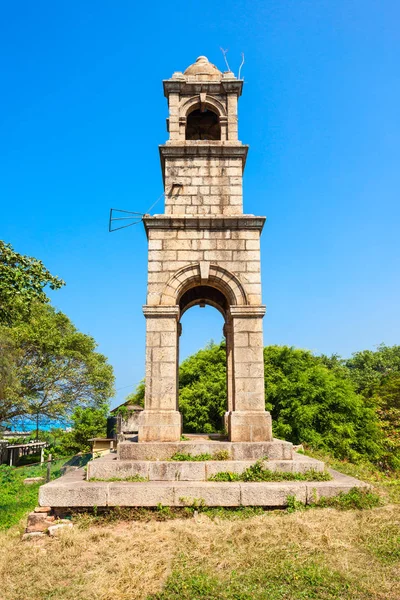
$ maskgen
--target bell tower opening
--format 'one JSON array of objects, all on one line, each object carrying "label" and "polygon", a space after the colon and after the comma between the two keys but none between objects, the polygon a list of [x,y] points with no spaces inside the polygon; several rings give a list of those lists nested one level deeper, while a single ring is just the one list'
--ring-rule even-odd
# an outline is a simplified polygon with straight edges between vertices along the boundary
[{"label": "bell tower opening", "polygon": [[214,112],[208,109],[203,110],[195,109],[187,116],[185,140],[221,140],[221,129],[218,115]]}]

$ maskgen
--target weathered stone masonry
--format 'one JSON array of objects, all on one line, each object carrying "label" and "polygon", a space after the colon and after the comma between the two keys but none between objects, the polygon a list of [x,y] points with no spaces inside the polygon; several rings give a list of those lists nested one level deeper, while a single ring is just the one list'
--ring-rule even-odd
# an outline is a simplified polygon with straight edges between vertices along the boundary
[{"label": "weathered stone masonry", "polygon": [[165,214],[145,217],[144,222],[148,238],[148,293],[144,312],[146,319],[146,382],[145,407],[140,420],[139,441],[178,441],[181,434],[181,417],[178,407],[178,374],[180,318],[187,309],[196,304],[209,304],[218,309],[224,317],[227,346],[227,384],[228,398],[226,418],[230,441],[267,441],[272,439],[270,414],[265,411],[262,319],[266,309],[261,303],[260,252],[260,235],[266,218],[243,214],[242,179],[248,148],[238,141],[237,102],[242,90],[242,82],[229,73],[223,74],[204,57],[200,58],[183,73],[176,73],[164,83],[164,91],[169,103],[169,140],[159,148],[165,188]]}]

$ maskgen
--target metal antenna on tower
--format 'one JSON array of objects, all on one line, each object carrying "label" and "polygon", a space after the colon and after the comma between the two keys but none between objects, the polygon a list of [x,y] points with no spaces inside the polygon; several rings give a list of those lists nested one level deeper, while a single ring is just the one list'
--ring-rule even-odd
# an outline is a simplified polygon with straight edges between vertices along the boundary
[{"label": "metal antenna on tower", "polygon": [[[163,196],[164,197],[166,194],[165,190],[150,207],[146,213],[142,213],[136,212],[120,209],[111,208],[109,218],[109,226],[108,228],[109,232],[114,232],[118,230],[122,229],[138,224],[143,221],[143,217],[150,216],[150,212]],[[174,188],[181,188],[183,184],[174,182],[171,187],[169,194],[169,196],[173,196],[173,192]],[[113,225],[114,222],[118,221],[125,221],[128,220],[133,221],[127,224],[121,225],[117,227]],[[116,216],[122,213],[129,216]]]}]

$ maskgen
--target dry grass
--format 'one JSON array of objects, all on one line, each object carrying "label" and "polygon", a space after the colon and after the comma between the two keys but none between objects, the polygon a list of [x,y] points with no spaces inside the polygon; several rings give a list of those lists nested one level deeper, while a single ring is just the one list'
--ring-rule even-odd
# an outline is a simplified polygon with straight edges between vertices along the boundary
[{"label": "dry grass", "polygon": [[[391,505],[371,510],[341,512],[331,509],[296,512],[292,514],[272,512],[242,520],[214,519],[201,514],[196,519],[119,523],[82,529],[78,527],[65,532],[58,538],[21,542],[17,530],[0,534],[0,600],[127,600],[144,599],[150,596],[166,599],[178,598],[301,599],[350,599],[398,600],[400,596],[400,556],[397,550],[400,533],[399,506]],[[165,591],[159,594],[167,581]]]}]

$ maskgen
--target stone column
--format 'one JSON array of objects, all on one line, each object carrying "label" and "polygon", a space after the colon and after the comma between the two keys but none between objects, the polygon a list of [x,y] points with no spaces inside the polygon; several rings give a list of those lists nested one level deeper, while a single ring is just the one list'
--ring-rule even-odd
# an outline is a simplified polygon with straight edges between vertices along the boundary
[{"label": "stone column", "polygon": [[238,141],[238,128],[237,105],[237,95],[234,93],[230,93],[227,97],[228,126],[227,131],[227,139],[230,141]]},{"label": "stone column", "polygon": [[233,351],[232,328],[230,317],[227,314],[226,322],[224,326],[223,331],[226,341],[226,380],[227,402],[227,410],[224,416],[224,425],[226,430],[229,431],[229,416],[233,409],[234,388],[233,367]]},{"label": "stone column", "polygon": [[143,311],[146,318],[146,368],[145,391],[145,408],[139,416],[139,442],[166,441],[179,441],[181,436],[182,424],[181,414],[177,411],[178,395],[177,364],[178,360],[177,347],[179,306],[144,306]]},{"label": "stone column", "polygon": [[232,318],[233,340],[233,368],[234,402],[233,411],[229,417],[229,433],[231,441],[240,442],[249,442],[268,441],[272,440],[272,429],[270,413],[265,411],[262,319],[265,313],[265,306],[231,306],[230,312]]}]

